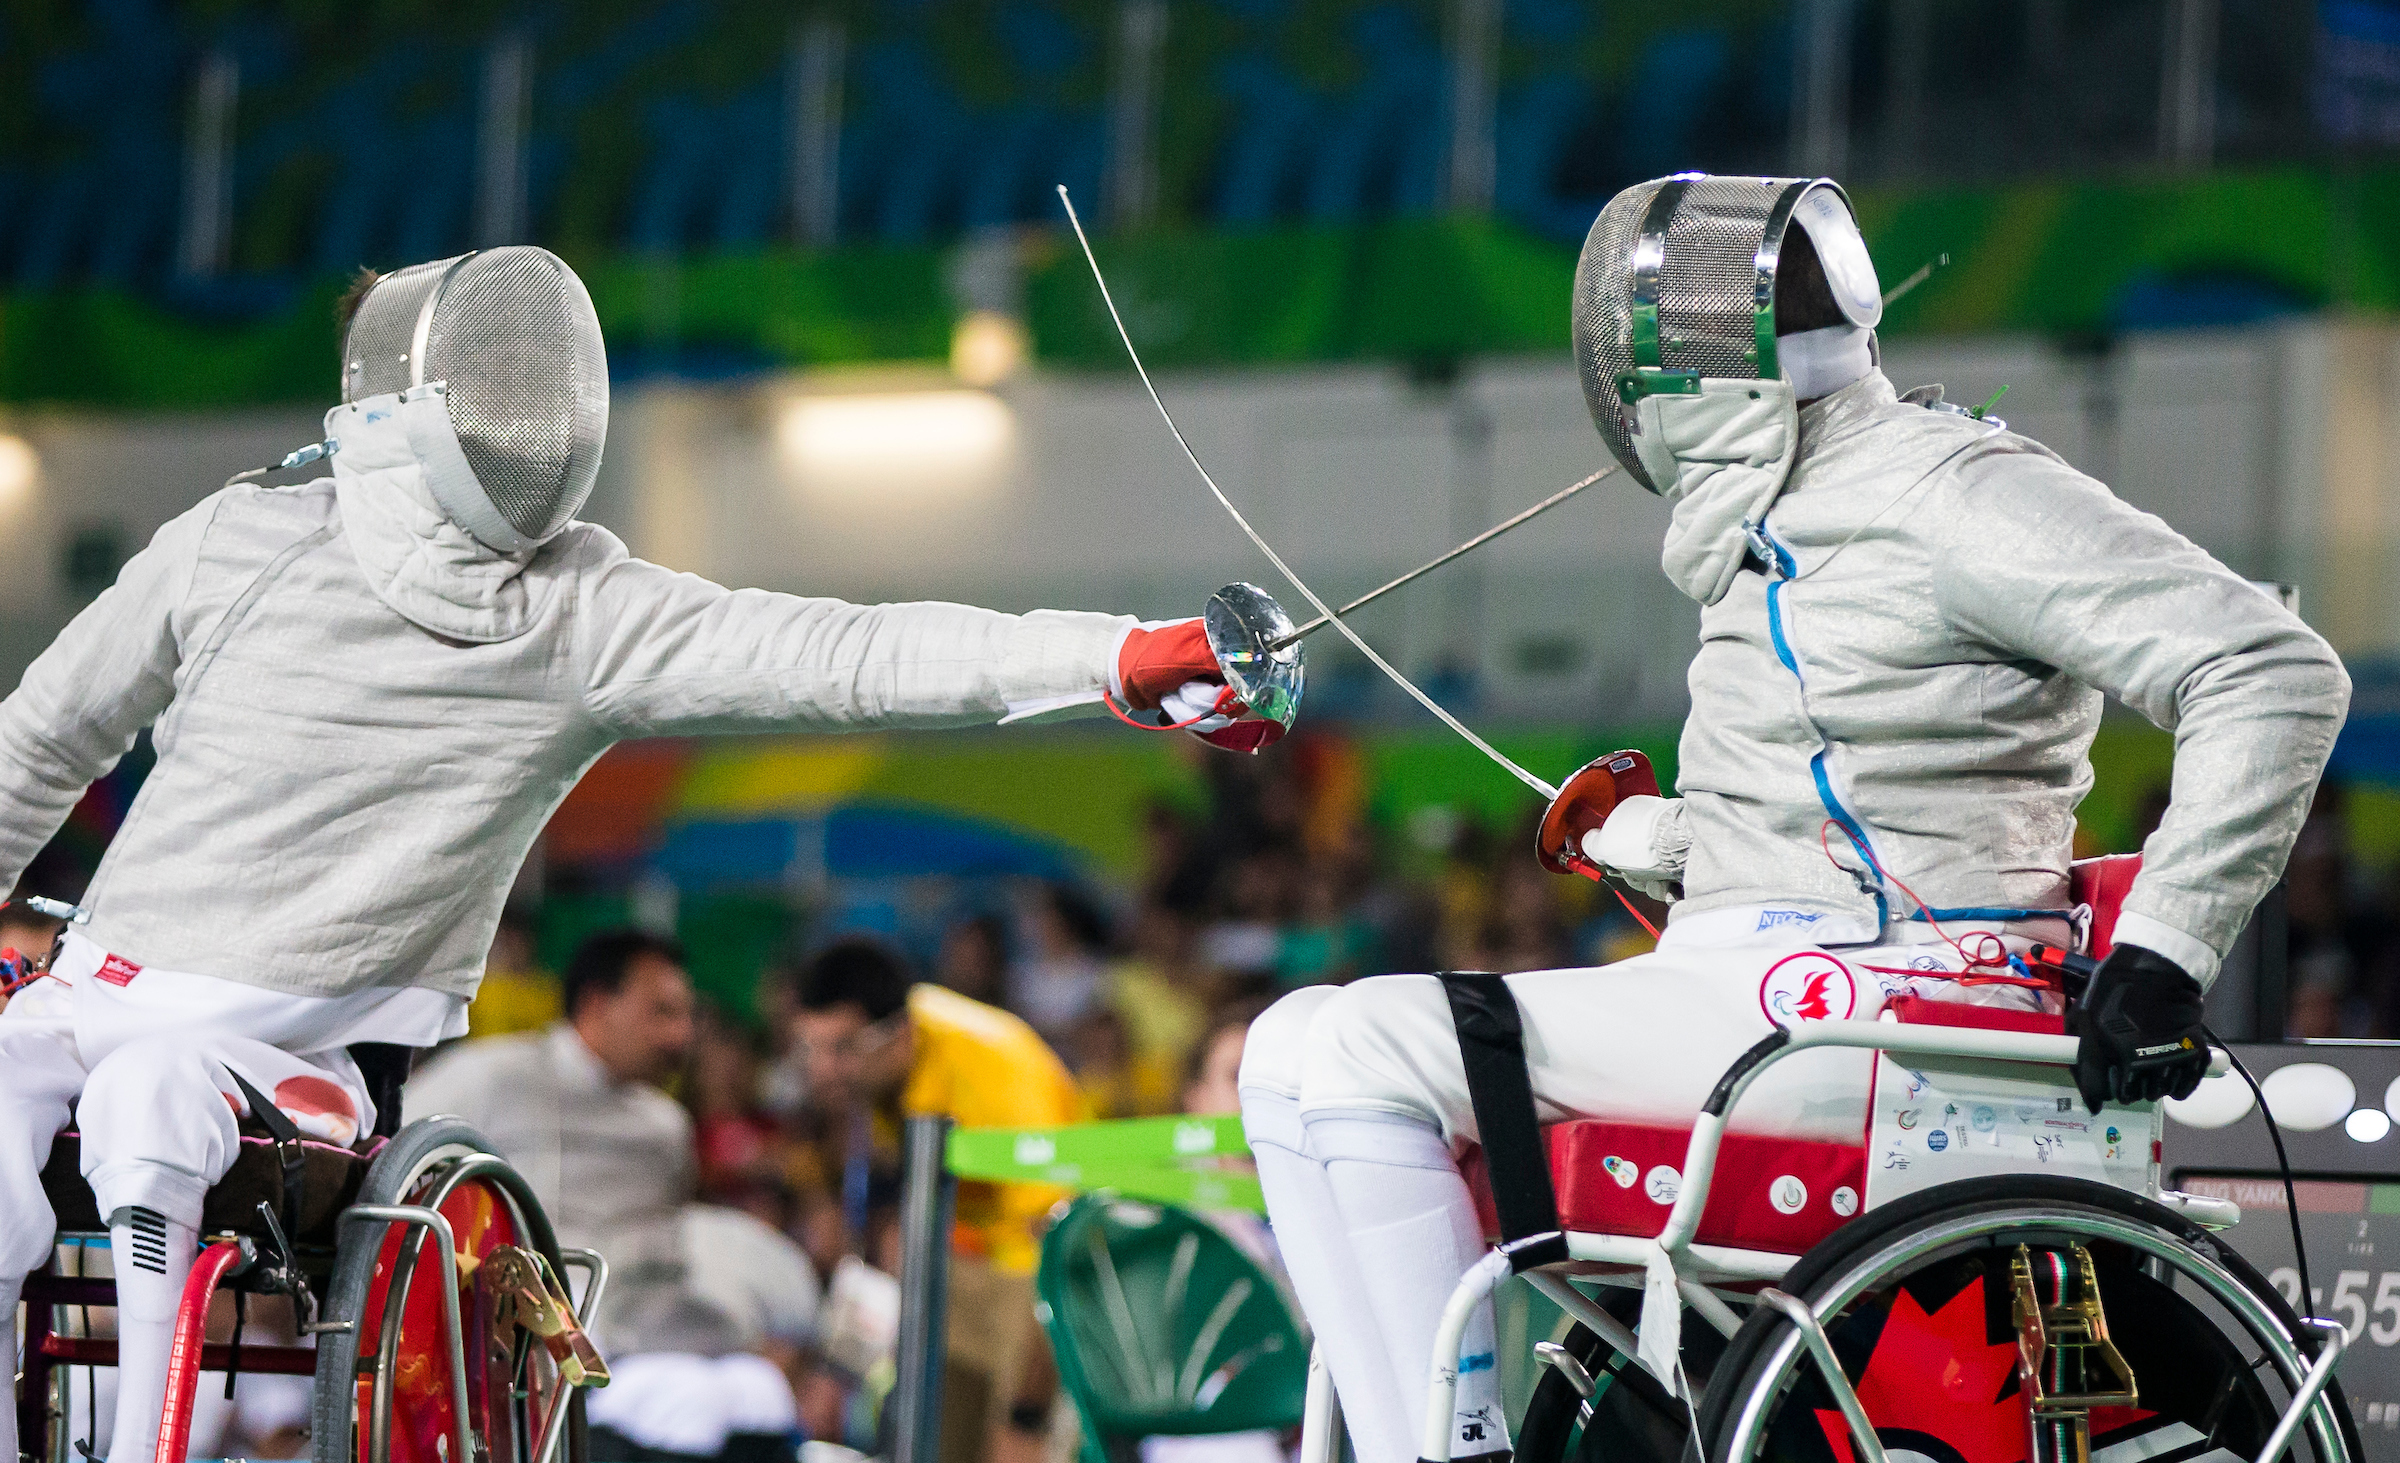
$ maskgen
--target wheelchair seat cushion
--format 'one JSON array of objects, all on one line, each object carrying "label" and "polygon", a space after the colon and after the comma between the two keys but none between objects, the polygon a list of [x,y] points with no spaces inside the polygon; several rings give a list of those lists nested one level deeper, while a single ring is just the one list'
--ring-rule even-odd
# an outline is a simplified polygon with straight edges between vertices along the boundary
[{"label": "wheelchair seat cushion", "polygon": [[[1861,1210],[1865,1179],[1864,1145],[1728,1134],[1722,1140],[1709,1196],[1696,1237],[1699,1243],[1793,1254],[1806,1250]],[[1564,1228],[1573,1231],[1653,1238],[1662,1230],[1683,1182],[1681,1170],[1691,1135],[1690,1129],[1585,1118],[1551,1125],[1544,1130]],[[1497,1233],[1478,1148],[1461,1161],[1487,1233]]]},{"label": "wheelchair seat cushion", "polygon": [[[202,1234],[239,1233],[264,1241],[269,1233],[256,1208],[264,1200],[281,1222],[285,1213],[282,1156],[264,1130],[246,1119],[241,1126],[240,1155],[205,1198],[201,1227]],[[300,1233],[292,1237],[296,1244],[331,1247],[338,1214],[355,1202],[370,1159],[383,1140],[377,1140],[363,1152],[312,1141],[303,1142],[304,1168],[300,1201]],[[80,1173],[80,1134],[71,1129],[58,1135],[42,1174],[43,1187],[62,1231],[99,1231],[106,1227],[91,1189]]]}]

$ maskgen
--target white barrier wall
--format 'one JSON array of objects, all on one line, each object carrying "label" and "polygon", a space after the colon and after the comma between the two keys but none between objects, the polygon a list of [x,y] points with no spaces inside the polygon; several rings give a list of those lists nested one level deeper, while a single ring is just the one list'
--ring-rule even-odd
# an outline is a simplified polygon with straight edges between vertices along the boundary
[{"label": "white barrier wall", "polygon": [[[1029,375],[987,397],[957,394],[945,377],[902,372],[716,386],[630,382],[618,389],[606,466],[589,514],[662,562],[736,584],[856,598],[946,597],[1020,609],[1043,604],[1179,616],[1225,579],[1250,577],[1302,609],[1208,497],[1131,378]],[[2313,321],[2127,338],[2106,356],[2070,354],[2037,339],[1901,342],[1886,363],[1901,388],[1937,379],[1969,403],[2010,387],[1997,412],[2250,575],[2300,582],[2303,611],[2352,655],[2400,642],[2392,548],[2400,498],[2400,330]],[[1358,367],[1170,376],[1161,385],[1200,454],[1261,530],[1330,598],[1354,595],[1607,462],[1567,360],[1513,359],[1476,363],[1453,383],[1415,383],[1393,369]],[[1467,704],[1494,720],[1676,717],[1698,614],[1656,572],[1664,507],[1629,485],[1608,481],[1491,549],[1399,594],[1357,621],[1395,661],[1422,672],[1473,667]],[[0,683],[9,684],[73,607],[64,564],[78,531],[115,524],[129,548],[232,473],[318,436],[318,413],[294,410],[186,417],[21,413],[0,423],[36,446],[42,470],[30,490],[0,501]],[[1324,702],[1402,711],[1330,635],[1312,643],[1314,694]]]}]

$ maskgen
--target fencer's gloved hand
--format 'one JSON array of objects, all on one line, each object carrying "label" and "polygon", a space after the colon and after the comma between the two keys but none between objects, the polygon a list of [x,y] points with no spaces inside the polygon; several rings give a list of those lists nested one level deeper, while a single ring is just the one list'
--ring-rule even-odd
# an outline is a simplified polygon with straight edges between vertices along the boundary
[{"label": "fencer's gloved hand", "polygon": [[1160,709],[1174,724],[1190,724],[1187,729],[1200,739],[1224,750],[1256,752],[1281,739],[1287,729],[1280,722],[1249,713],[1242,701],[1226,697],[1226,687],[1215,681],[1190,681],[1162,701]]},{"label": "fencer's gloved hand", "polygon": [[1585,853],[1610,869],[1629,886],[1652,899],[1671,903],[1678,899],[1691,844],[1686,805],[1682,800],[1640,795],[1627,797],[1613,810],[1601,828],[1585,836],[1582,843]]},{"label": "fencer's gloved hand", "polygon": [[2087,1107],[2096,1114],[2104,1102],[2146,1102],[2190,1096],[2206,1073],[2210,1058],[2203,1028],[2203,994],[2197,982],[2172,960],[2139,946],[2119,944],[2103,962],[2068,1020],[2069,1031],[2081,1039],[2072,1074]]},{"label": "fencer's gloved hand", "polygon": [[1222,685],[1223,675],[1206,636],[1203,621],[1197,617],[1187,620],[1133,627],[1126,635],[1118,650],[1116,677],[1124,703],[1134,710],[1155,710],[1188,683],[1202,680]]}]

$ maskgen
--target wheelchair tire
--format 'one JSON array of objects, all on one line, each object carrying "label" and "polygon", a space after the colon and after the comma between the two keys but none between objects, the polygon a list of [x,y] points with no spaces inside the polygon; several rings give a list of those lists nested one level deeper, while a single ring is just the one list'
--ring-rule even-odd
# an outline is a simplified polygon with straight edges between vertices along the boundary
[{"label": "wheelchair tire", "polygon": [[[335,1267],[325,1287],[319,1320],[344,1327],[319,1333],[311,1433],[313,1463],[386,1463],[386,1459],[367,1459],[357,1435],[360,1340],[384,1245],[361,1238],[338,1245]],[[463,1119],[434,1115],[407,1124],[370,1164],[356,1202],[362,1204],[407,1204],[430,1179],[438,1180],[444,1167],[465,1158],[498,1154],[491,1143]],[[504,1190],[532,1245],[556,1266],[560,1264],[559,1248],[550,1223],[521,1177],[510,1170],[485,1176]],[[574,1392],[560,1450],[564,1463],[588,1463],[588,1435],[583,1397]],[[472,1316],[462,1306],[461,1323],[472,1328]]]},{"label": "wheelchair tire", "polygon": [[[2012,1463],[2026,1454],[2025,1418],[2017,1389],[2005,1260],[2019,1242],[2082,1243],[2094,1254],[2112,1334],[2134,1372],[2143,1407],[2093,1413],[2093,1463],[2118,1455],[2194,1463],[2255,1456],[2316,1349],[2290,1308],[2246,1260],[2212,1233],[2143,1196],[2076,1179],[2006,1175],[1965,1181],[1911,1195],[1849,1224],[1802,1257],[1779,1286],[1817,1310],[1833,1303],[1826,1329],[1886,1448],[1945,1463]],[[1699,1409],[1709,1463],[1848,1463],[1852,1448],[1797,1332],[1781,1313],[1759,1306],[1736,1335]],[[2319,1463],[2359,1463],[2360,1441],[2337,1382],[2327,1388],[2334,1424],[2316,1407],[2287,1456]]]},{"label": "wheelchair tire", "polygon": [[[1588,1403],[1555,1368],[1541,1367],[1513,1441],[1516,1463],[1564,1463],[1570,1459],[1604,1460],[1608,1463],[1680,1463],[1690,1449],[1691,1411],[1648,1373],[1580,1323],[1572,1325],[1559,1343],[1592,1375],[1596,1389]],[[1686,1312],[1681,1361],[1695,1386],[1701,1385],[1719,1362],[1726,1341],[1700,1318]],[[1639,1319],[1640,1291],[1613,1287],[1596,1297],[1601,1308],[1630,1326]]]}]

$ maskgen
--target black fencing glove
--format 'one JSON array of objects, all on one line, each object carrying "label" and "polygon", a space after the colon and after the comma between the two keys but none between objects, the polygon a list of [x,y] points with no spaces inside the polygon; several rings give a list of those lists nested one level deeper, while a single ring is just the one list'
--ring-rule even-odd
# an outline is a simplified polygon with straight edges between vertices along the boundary
[{"label": "black fencing glove", "polygon": [[2146,1102],[2190,1096],[2206,1073],[2210,1058],[2203,1028],[2203,996],[2199,984],[2177,964],[2150,950],[2120,943],[2099,967],[2081,1001],[2068,1016],[2068,1030],[2081,1039],[2073,1073],[2078,1091],[2095,1115],[2105,1102]]}]

